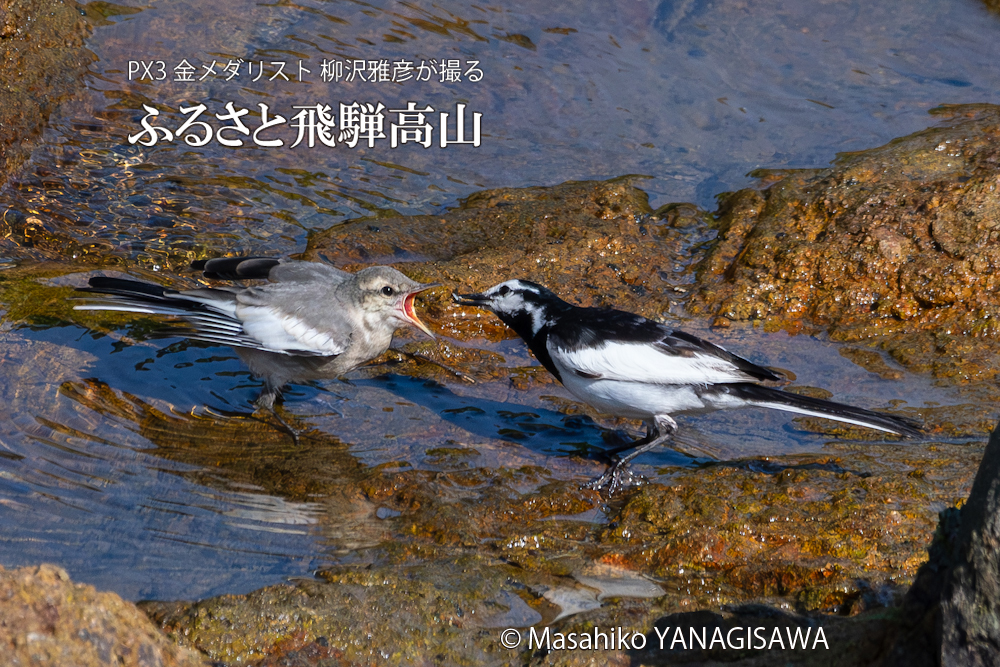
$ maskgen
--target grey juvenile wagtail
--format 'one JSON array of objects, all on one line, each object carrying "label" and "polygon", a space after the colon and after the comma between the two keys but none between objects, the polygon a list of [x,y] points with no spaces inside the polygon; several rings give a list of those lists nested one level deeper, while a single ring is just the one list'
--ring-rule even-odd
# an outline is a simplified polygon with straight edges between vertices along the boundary
[{"label": "grey juvenile wagtail", "polygon": [[118,278],[94,277],[81,291],[103,295],[101,299],[75,306],[77,310],[120,311],[170,316],[182,320],[185,325],[154,332],[153,337],[178,336],[209,343],[231,346],[265,386],[255,404],[270,410],[285,383],[337,377],[386,352],[396,329],[407,324],[434,336],[414,310],[414,295],[437,285],[417,283],[391,267],[379,266],[366,268],[352,274],[322,263],[251,257],[215,259],[193,263],[193,268],[203,270],[205,277],[226,280],[267,279],[270,283],[252,287],[237,286],[174,291],[154,284]]}]

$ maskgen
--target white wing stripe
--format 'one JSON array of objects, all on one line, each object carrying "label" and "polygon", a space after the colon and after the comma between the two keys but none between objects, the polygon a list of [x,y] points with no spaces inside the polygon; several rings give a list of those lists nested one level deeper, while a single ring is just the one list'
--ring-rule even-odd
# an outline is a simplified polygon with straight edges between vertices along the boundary
[{"label": "white wing stripe", "polygon": [[247,334],[255,338],[268,348],[276,350],[301,350],[325,355],[340,354],[345,350],[344,346],[337,344],[330,336],[308,326],[301,320],[293,316],[281,313],[272,308],[264,306],[249,306],[243,305],[237,311],[238,315],[243,321],[243,327]]},{"label": "white wing stripe", "polygon": [[116,311],[179,317],[193,323],[197,323],[201,326],[211,326],[217,328],[221,328],[238,333],[243,331],[241,324],[237,321],[220,314],[194,312],[180,308],[174,308],[166,306],[157,306],[142,304],[132,304],[127,301],[110,301],[108,302],[97,302],[74,306],[74,310]]},{"label": "white wing stripe", "polygon": [[594,375],[609,379],[654,384],[711,384],[754,380],[728,361],[710,355],[674,356],[658,351],[655,347],[645,344],[608,342],[600,346],[571,350],[550,346],[549,353],[561,372],[580,372],[586,375]]}]

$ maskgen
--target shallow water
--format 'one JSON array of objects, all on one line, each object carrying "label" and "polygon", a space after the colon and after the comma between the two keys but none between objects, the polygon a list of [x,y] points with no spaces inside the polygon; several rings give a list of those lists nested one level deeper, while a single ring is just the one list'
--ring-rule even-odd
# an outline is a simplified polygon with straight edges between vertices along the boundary
[{"label": "shallow water", "polygon": [[[448,384],[400,375],[383,366],[355,372],[350,379],[293,388],[282,412],[304,436],[298,446],[274,420],[250,417],[250,404],[260,387],[226,348],[199,348],[168,340],[128,345],[74,326],[11,328],[4,333],[6,356],[1,376],[5,408],[0,415],[0,485],[5,529],[0,554],[5,567],[54,560],[80,579],[136,599],[196,598],[228,592],[242,592],[326,566],[372,560],[398,531],[386,521],[396,515],[356,493],[359,481],[380,471],[545,468],[545,478],[585,481],[600,473],[604,464],[590,459],[622,425],[610,420],[560,412],[572,403],[561,389],[550,383],[520,391],[505,384]],[[953,405],[959,398],[916,376],[887,381],[844,360],[834,345],[810,337],[752,332],[724,337],[698,329],[692,321],[687,328],[735,348],[754,345],[752,357],[788,371],[834,393],[837,399],[866,405],[920,407],[929,401]],[[681,429],[676,446],[639,457],[635,469],[652,478],[680,465],[825,451],[836,440],[805,429],[783,414],[764,409],[679,418]],[[514,341],[499,345],[515,367],[531,363]]]},{"label": "shallow water", "polygon": [[[218,6],[195,2],[157,3],[97,29],[89,45],[98,57],[85,96],[51,120],[46,141],[21,179],[4,190],[4,199],[16,209],[80,241],[74,253],[121,254],[161,265],[180,254],[201,250],[290,252],[300,248],[307,232],[361,214],[434,212],[479,189],[642,174],[654,205],[689,200],[711,209],[716,194],[746,186],[750,170],[824,166],[839,152],[873,147],[932,124],[926,111],[942,103],[999,102],[1000,19],[973,0],[952,3],[734,2],[626,2],[610,6],[578,2],[549,4],[541,17],[533,4],[308,2],[304,4],[239,2]],[[289,148],[298,136],[290,123],[261,134],[260,139],[283,139],[282,147],[257,147],[232,130],[224,138],[246,140],[242,148],[223,147],[215,140],[196,148],[178,140],[147,146],[125,140],[142,132],[143,104],[157,105],[163,125],[176,129],[186,117],[178,108],[202,103],[215,130],[228,102],[251,113],[243,119],[251,130],[261,124],[258,103],[291,120],[299,106],[356,102],[400,109],[409,101],[454,115],[458,102],[483,115],[480,147],[367,144]],[[321,81],[322,63],[361,60],[421,62],[456,60],[481,63],[482,80],[381,82]],[[162,62],[165,81],[129,80],[129,61]],[[185,60],[195,68],[192,82],[175,82],[175,67]],[[219,76],[222,63],[244,61],[238,77]],[[300,60],[309,72],[296,82]],[[216,74],[200,80],[214,61]]]},{"label": "shallow water", "polygon": [[[25,247],[4,241],[3,258],[23,260],[121,257],[153,269],[180,265],[193,255],[241,252],[284,254],[302,250],[308,233],[359,215],[436,213],[479,188],[528,186],[639,173],[654,206],[683,200],[711,208],[715,194],[745,186],[751,169],[822,166],[839,152],[872,147],[932,124],[926,110],[943,103],[1000,102],[1000,20],[976,2],[898,4],[735,2],[549,4],[543,17],[532,4],[307,2],[297,4],[161,2],[98,27],[88,44],[97,56],[86,91],[49,121],[45,139],[22,174],[0,191],[3,206],[71,242]],[[583,457],[603,446],[617,422],[564,413],[568,396],[554,385],[492,386],[429,382],[384,367],[290,393],[286,415],[311,433],[299,450],[279,426],[245,416],[258,388],[229,349],[192,347],[170,341],[131,344],[60,322],[31,327],[5,323],[0,372],[0,507],[5,529],[0,537],[0,563],[7,567],[44,561],[61,564],[77,579],[135,598],[194,598],[255,588],[336,563],[363,561],[395,532],[390,513],[355,492],[356,482],[381,470],[543,466],[554,478],[586,480],[602,468]],[[283,147],[193,147],[177,140],[146,147],[125,138],[142,130],[143,104],[157,105],[167,126],[178,127],[180,106],[202,102],[215,114],[229,102],[252,111],[246,122],[256,128],[258,102],[290,119],[296,106],[356,101],[399,109],[411,100],[453,114],[459,102],[482,115],[482,146],[323,146],[290,148],[296,133],[286,128]],[[852,364],[827,340],[736,330],[711,336],[754,361],[793,371],[801,385],[820,387],[840,400],[871,406],[961,403],[961,397],[904,372],[901,381],[883,379]],[[720,459],[823,451],[828,439],[772,411],[748,412],[683,419],[679,448],[639,458],[641,472]],[[479,60],[482,81],[381,83],[319,82],[320,60]],[[306,63],[310,81],[128,81],[128,60],[204,63],[241,58],[249,62]],[[497,347],[512,368],[533,363],[518,343]],[[693,333],[706,334],[703,322],[684,322]]]}]

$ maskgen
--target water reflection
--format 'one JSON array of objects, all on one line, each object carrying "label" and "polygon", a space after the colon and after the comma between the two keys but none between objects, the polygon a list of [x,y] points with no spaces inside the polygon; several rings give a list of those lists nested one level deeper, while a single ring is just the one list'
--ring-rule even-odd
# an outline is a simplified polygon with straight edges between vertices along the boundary
[{"label": "water reflection", "polygon": [[[267,498],[262,492],[202,483],[212,466],[175,462],[149,453],[152,443],[143,436],[143,414],[123,411],[121,400],[87,404],[77,400],[94,386],[77,381],[95,359],[93,354],[75,350],[81,331],[66,326],[37,337],[21,329],[2,333],[4,348],[19,357],[19,363],[4,362],[0,367],[4,387],[0,431],[4,454],[0,459],[0,492],[5,528],[0,550],[5,567],[56,561],[82,580],[133,598],[175,596],[253,589],[262,577],[309,572],[316,564],[313,529],[317,509],[310,503]],[[213,429],[203,422],[199,430],[202,438],[212,438]],[[274,532],[295,525],[295,532]]]},{"label": "water reflection", "polygon": [[[422,379],[381,375],[377,368],[348,383],[332,382],[323,387],[295,386],[282,416],[301,434],[299,446],[265,413],[252,414],[251,401],[259,389],[227,348],[200,348],[179,341],[161,348],[144,343],[128,344],[72,326],[38,326],[9,329],[2,334],[7,361],[0,366],[0,443],[0,503],[6,527],[0,543],[0,561],[9,566],[56,560],[79,579],[133,598],[189,598],[245,590],[341,562],[352,562],[395,541],[394,515],[368,498],[363,482],[388,470],[468,471],[539,466],[551,457],[564,461],[553,468],[563,476],[574,465],[564,457],[567,440],[600,443],[601,429],[531,405],[531,415],[510,410],[517,405],[458,397],[442,385]],[[469,403],[488,418],[472,421],[447,411]],[[453,500],[477,496],[475,485],[450,492]],[[547,482],[545,474],[517,486],[524,493]]]}]

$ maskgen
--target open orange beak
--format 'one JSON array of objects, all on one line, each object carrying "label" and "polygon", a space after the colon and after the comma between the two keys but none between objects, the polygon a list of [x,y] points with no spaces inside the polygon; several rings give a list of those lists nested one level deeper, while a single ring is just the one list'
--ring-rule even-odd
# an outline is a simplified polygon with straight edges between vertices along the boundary
[{"label": "open orange beak", "polygon": [[416,313],[414,305],[415,296],[419,293],[435,287],[440,286],[440,283],[424,284],[409,293],[404,297],[402,304],[402,311],[403,319],[433,338],[435,337],[431,330],[420,320]]}]

